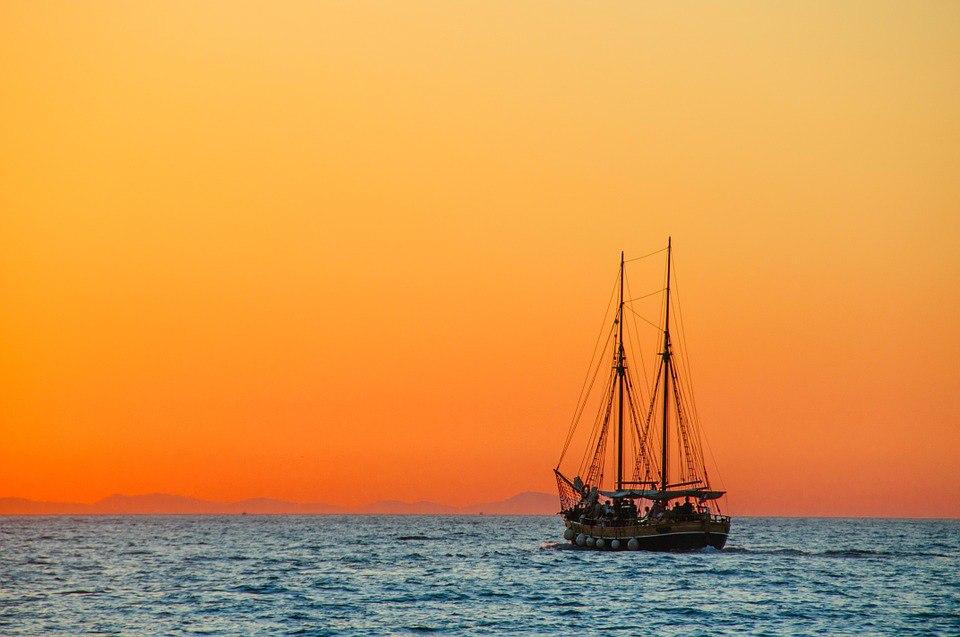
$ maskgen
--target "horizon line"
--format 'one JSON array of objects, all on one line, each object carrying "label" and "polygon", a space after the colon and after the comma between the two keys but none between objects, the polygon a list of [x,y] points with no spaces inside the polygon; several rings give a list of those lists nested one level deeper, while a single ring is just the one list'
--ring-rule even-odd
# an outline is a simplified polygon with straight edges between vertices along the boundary
[{"label": "horizon line", "polygon": [[[331,510],[301,511],[174,511],[29,511],[0,512],[0,517],[54,517],[69,516],[92,517],[145,516],[365,516],[374,515],[408,517],[419,516],[442,517],[475,517],[481,515],[511,517],[533,516],[538,517],[559,515],[559,511],[549,511],[547,501],[557,497],[549,492],[524,490],[502,499],[458,505],[445,504],[431,500],[379,500],[357,505],[339,505],[317,500],[309,501],[288,500],[269,496],[256,496],[234,500],[217,500],[158,491],[136,494],[116,492],[89,502],[41,500],[19,496],[0,496],[0,503],[15,501],[34,505],[92,507],[114,498],[131,498],[169,497],[206,505],[226,505],[233,506],[261,502],[279,505],[324,507]],[[953,521],[960,520],[960,516],[938,515],[917,515],[895,516],[879,514],[842,515],[826,514],[776,513],[767,514],[755,512],[731,515],[738,518],[805,519],[869,519],[884,520]],[[527,507],[520,506],[515,510],[495,510],[500,506],[517,504],[513,500],[525,494],[541,499]],[[392,505],[404,507],[444,507],[447,511],[385,510],[374,507]],[[491,510],[485,511],[476,507],[489,506]]]}]

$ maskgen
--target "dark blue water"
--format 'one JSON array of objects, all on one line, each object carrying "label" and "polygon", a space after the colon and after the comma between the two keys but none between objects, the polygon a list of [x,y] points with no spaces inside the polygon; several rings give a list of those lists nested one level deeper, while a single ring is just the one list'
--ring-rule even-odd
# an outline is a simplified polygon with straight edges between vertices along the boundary
[{"label": "dark blue water", "polygon": [[960,521],[934,521],[737,518],[726,550],[681,554],[571,550],[560,539],[560,520],[549,517],[242,517],[0,518],[0,634],[94,633],[225,634],[541,633],[702,634],[706,633],[799,634],[960,634]]}]

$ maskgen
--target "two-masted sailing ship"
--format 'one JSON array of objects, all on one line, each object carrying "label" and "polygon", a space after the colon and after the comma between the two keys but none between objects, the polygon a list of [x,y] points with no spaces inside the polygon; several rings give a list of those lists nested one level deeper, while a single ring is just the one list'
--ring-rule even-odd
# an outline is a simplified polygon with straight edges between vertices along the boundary
[{"label": "two-masted sailing ship", "polygon": [[[689,384],[689,364],[684,339],[671,337],[671,306],[679,307],[671,296],[672,247],[669,238],[666,248],[635,259],[621,259],[618,278],[565,443],[554,472],[558,483],[565,539],[580,547],[603,550],[693,550],[708,547],[723,548],[730,529],[730,517],[721,514],[719,503],[725,492],[711,487],[704,454],[704,440]],[[660,289],[632,298],[624,298],[629,291],[625,265],[666,251],[665,285]],[[577,439],[586,448],[572,480],[561,471],[570,448]],[[651,360],[649,373],[639,346],[651,327],[657,330],[656,349],[661,350]],[[660,322],[649,320],[633,304],[645,298],[654,301],[660,296]],[[580,427],[584,413],[591,401],[599,407],[591,429]],[[610,370],[601,392],[595,392],[602,367]],[[611,302],[619,288],[617,305]],[[683,336],[681,312],[679,336]]]}]

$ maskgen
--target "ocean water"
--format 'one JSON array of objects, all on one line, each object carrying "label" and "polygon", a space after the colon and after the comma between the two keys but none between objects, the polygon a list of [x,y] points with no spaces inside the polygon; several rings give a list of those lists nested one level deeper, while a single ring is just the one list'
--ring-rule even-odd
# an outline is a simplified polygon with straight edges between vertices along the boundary
[{"label": "ocean water", "polygon": [[406,634],[410,633],[645,634],[960,634],[960,521],[735,518],[728,548],[681,554],[581,551],[560,540],[561,522],[554,517],[439,517],[279,516],[171,517],[0,517],[0,634]]}]

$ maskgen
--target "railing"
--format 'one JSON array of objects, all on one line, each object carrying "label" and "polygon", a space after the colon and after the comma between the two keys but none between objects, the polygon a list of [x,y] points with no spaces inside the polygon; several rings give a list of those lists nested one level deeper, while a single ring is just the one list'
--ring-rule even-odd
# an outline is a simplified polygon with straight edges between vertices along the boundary
[{"label": "railing", "polygon": [[720,524],[729,523],[730,517],[703,512],[686,514],[668,511],[661,517],[655,518],[640,516],[634,519],[626,518],[591,517],[585,515],[574,521],[584,525],[604,527],[612,527],[631,526],[639,524],[671,524],[681,522],[707,522]]}]

